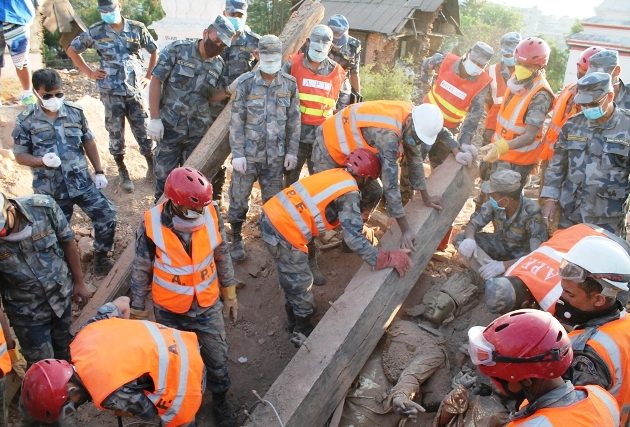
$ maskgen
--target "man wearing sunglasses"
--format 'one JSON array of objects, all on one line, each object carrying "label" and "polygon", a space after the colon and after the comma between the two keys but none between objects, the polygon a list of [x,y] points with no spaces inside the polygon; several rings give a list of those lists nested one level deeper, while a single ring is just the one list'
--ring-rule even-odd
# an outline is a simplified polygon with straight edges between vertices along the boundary
[{"label": "man wearing sunglasses", "polygon": [[554,153],[549,163],[540,196],[544,203],[542,211],[545,219],[552,218],[556,210],[560,208],[559,228],[565,228],[577,223],[593,223],[621,237],[625,237],[626,233],[625,217],[628,210],[627,200],[629,195],[630,183],[628,179],[630,171],[630,112],[617,107],[613,100],[615,96],[610,74],[595,71],[588,74],[577,82],[578,92],[573,101],[581,106],[581,113],[571,117],[563,127],[554,149]]}]

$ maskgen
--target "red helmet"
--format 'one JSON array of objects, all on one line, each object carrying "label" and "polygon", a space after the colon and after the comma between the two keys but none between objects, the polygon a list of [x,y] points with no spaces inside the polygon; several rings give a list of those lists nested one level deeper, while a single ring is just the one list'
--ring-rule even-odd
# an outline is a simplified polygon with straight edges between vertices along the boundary
[{"label": "red helmet", "polygon": [[170,172],[166,180],[164,190],[164,194],[175,204],[183,207],[195,209],[203,208],[211,203],[213,192],[212,185],[202,173],[195,169],[187,167],[179,167]]},{"label": "red helmet", "polygon": [[349,172],[356,176],[369,178],[372,179],[376,179],[380,176],[381,166],[379,158],[371,151],[365,148],[358,148],[349,154],[345,161],[345,165]]},{"label": "red helmet", "polygon": [[533,65],[541,67],[545,67],[548,62],[550,54],[550,47],[543,39],[536,37],[528,37],[520,42],[515,49],[515,55],[517,63],[523,65]]},{"label": "red helmet", "polygon": [[57,421],[60,415],[61,411],[69,396],[67,385],[74,372],[72,365],[65,360],[49,359],[44,359],[32,365],[25,375],[22,384],[22,391],[20,397],[20,404],[33,419],[39,422],[46,423],[52,423]]},{"label": "red helmet", "polygon": [[477,326],[470,329],[468,333],[469,339],[469,352],[472,360],[483,374],[489,377],[510,382],[516,382],[530,378],[538,378],[549,379],[560,377],[569,367],[573,359],[573,353],[570,340],[564,328],[550,313],[539,310],[523,309],[508,313],[498,318],[485,328]]},{"label": "red helmet", "polygon": [[598,46],[592,46],[585,49],[581,54],[576,64],[579,72],[586,74],[588,70],[590,57],[604,49]]}]

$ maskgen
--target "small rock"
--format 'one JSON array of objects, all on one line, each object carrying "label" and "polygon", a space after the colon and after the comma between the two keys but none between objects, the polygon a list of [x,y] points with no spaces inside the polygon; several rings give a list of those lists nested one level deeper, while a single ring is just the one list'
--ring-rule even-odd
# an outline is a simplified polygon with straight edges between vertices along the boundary
[{"label": "small rock", "polygon": [[78,242],[78,247],[81,261],[85,263],[90,262],[93,257],[93,241],[90,237],[84,236]]},{"label": "small rock", "polygon": [[258,340],[258,344],[261,345],[265,343],[265,339],[262,338]]},{"label": "small rock", "polygon": [[419,304],[412,307],[405,309],[405,314],[412,317],[416,317],[421,315],[424,311],[424,304]]},{"label": "small rock", "polygon": [[248,362],[248,358],[243,356],[242,356],[237,359],[239,363],[244,364]]},{"label": "small rock", "polygon": [[268,336],[273,336],[275,333],[275,331],[273,330],[269,330],[267,333]]},{"label": "small rock", "polygon": [[91,229],[84,227],[78,227],[75,229],[75,233],[81,236],[91,236]]}]

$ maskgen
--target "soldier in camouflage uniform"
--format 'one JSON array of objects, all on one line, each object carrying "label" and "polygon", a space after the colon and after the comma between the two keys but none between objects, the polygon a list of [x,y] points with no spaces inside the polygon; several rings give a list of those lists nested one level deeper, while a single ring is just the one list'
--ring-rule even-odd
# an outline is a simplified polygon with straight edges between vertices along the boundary
[{"label": "soldier in camouflage uniform", "polygon": [[[477,257],[478,248],[484,251],[492,260],[485,260],[478,270],[481,276],[486,280],[504,273],[507,268],[519,258],[536,249],[548,239],[547,229],[538,204],[535,200],[523,196],[520,184],[521,178],[517,171],[503,169],[494,172],[488,181],[483,182],[480,190],[488,195],[488,199],[477,212],[473,213],[466,227],[464,232],[455,237],[454,243],[458,248],[459,253],[465,258]],[[494,225],[494,233],[488,233],[480,231],[492,221]]]},{"label": "soldier in camouflage uniform", "polygon": [[[107,186],[107,180],[103,172],[94,136],[89,127],[81,107],[76,104],[63,100],[62,82],[58,73],[51,69],[41,69],[32,74],[34,91],[39,101],[38,105],[25,111],[18,116],[13,134],[14,144],[13,152],[18,163],[32,168],[33,176],[33,189],[37,193],[50,195],[55,199],[66,216],[67,222],[71,221],[74,205],[78,205],[91,219],[94,230],[94,270],[96,275],[105,275],[111,268],[113,264],[107,253],[113,249],[116,224],[116,209],[100,190]],[[88,171],[87,158],[92,164],[95,171],[94,182]]]},{"label": "soldier in camouflage uniform", "polygon": [[183,164],[197,145],[212,123],[210,102],[215,94],[224,95],[224,90],[220,89],[224,63],[220,55],[224,48],[229,47],[235,33],[232,24],[220,15],[203,33],[203,38],[195,41],[181,40],[168,45],[161,54],[152,73],[149,98],[151,120],[148,127],[148,135],[158,142],[155,152],[156,200],[161,196],[166,178],[173,169]]},{"label": "soldier in camouflage uniform", "polygon": [[589,65],[587,73],[596,72],[604,72],[610,74],[615,93],[614,101],[619,108],[630,109],[630,88],[628,88],[620,78],[621,68],[619,62],[619,58],[618,51],[610,49],[602,49],[601,51],[596,53],[589,58]]},{"label": "soldier in camouflage uniform", "polygon": [[71,299],[74,294],[81,304],[86,303],[89,293],[84,284],[79,255],[73,232],[60,208],[49,195],[34,195],[8,199],[0,192],[0,291],[4,310],[10,321],[22,348],[21,350],[29,365],[43,359],[52,358],[69,359],[68,346],[70,341],[71,309]]},{"label": "soldier in camouflage uniform", "polygon": [[245,220],[249,205],[248,201],[254,182],[259,180],[263,203],[280,191],[283,187],[283,172],[296,167],[300,133],[300,116],[297,84],[294,77],[281,71],[282,59],[282,44],[279,38],[273,35],[266,35],[261,38],[259,43],[260,63],[258,70],[249,72],[239,79],[233,104],[230,127],[230,143],[232,155],[233,172],[229,190],[230,200],[228,219],[232,229],[232,259],[238,261],[245,259],[246,253],[241,234],[242,225]]},{"label": "soldier in camouflage uniform", "polygon": [[613,101],[614,93],[610,75],[606,73],[592,72],[580,79],[577,84],[578,92],[574,99],[575,103],[581,105],[582,111],[569,119],[563,127],[554,149],[554,154],[546,171],[544,183],[540,197],[544,199],[543,212],[545,219],[551,218],[558,207],[561,211],[558,227],[563,228],[580,223],[589,223],[597,225],[621,237],[626,237],[625,216],[628,208],[627,203],[630,186],[628,178],[630,171],[630,111],[617,107]]},{"label": "soldier in camouflage uniform", "polygon": [[327,25],[333,30],[333,42],[329,57],[342,66],[347,73],[347,78],[342,87],[337,104],[337,110],[340,110],[353,103],[362,101],[359,69],[360,65],[361,42],[348,34],[349,28],[349,23],[345,16],[341,15],[334,15],[329,18]]},{"label": "soldier in camouflage uniform", "polygon": [[[125,146],[124,134],[125,118],[129,121],[134,136],[147,163],[147,178],[153,179],[153,167],[152,142],[147,136],[146,127],[147,112],[141,92],[148,82],[153,68],[157,60],[158,49],[152,37],[143,23],[120,17],[120,6],[118,0],[98,0],[98,9],[103,19],[89,27],[88,31],[79,34],[72,42],[67,51],[68,55],[79,69],[90,78],[96,80],[105,110],[105,126],[110,136],[109,149],[117,164],[122,188],[128,192],[133,192],[134,186],[124,162]],[[95,48],[100,57],[100,68],[96,70],[87,65],[80,54],[89,48]],[[143,73],[140,51],[144,47],[150,54],[147,72]]]}]

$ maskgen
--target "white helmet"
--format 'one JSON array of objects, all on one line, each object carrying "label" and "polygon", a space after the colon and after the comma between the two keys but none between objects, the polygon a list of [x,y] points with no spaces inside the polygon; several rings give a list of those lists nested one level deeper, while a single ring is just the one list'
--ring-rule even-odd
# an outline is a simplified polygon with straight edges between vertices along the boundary
[{"label": "white helmet", "polygon": [[560,274],[561,278],[578,282],[582,282],[589,276],[602,285],[603,289],[602,295],[613,297],[620,291],[628,291],[628,283],[630,279],[630,256],[621,245],[604,236],[589,236],[582,239],[569,250],[560,265]]},{"label": "white helmet", "polygon": [[442,130],[444,120],[440,109],[434,105],[429,103],[425,103],[418,106],[414,106],[412,110],[412,121],[416,135],[424,143],[430,146],[434,144],[438,134]]}]

